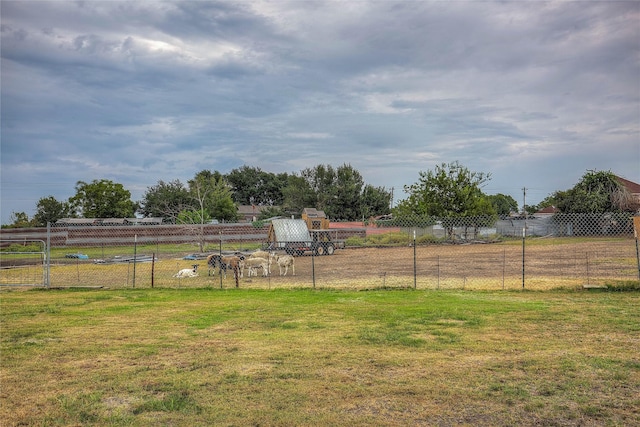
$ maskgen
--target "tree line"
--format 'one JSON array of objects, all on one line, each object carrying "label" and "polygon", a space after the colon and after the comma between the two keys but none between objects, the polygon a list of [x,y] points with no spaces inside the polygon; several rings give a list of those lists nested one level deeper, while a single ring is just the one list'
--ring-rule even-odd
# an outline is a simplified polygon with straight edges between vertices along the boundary
[{"label": "tree line", "polygon": [[38,200],[34,217],[30,219],[24,212],[12,213],[12,223],[9,227],[45,226],[48,222],[53,223],[62,218],[131,218],[137,215],[144,217],[161,217],[164,222],[173,223],[204,224],[214,219],[231,223],[239,219],[237,205],[253,205],[262,207],[259,220],[275,216],[299,215],[306,206],[326,211],[327,216],[335,220],[357,220],[390,213],[392,194],[390,189],[366,184],[361,174],[348,163],[337,167],[322,165],[304,169],[299,173],[269,173],[258,167],[243,166],[225,174],[218,171],[202,170],[185,183],[177,179],[170,181],[159,180],[154,186],[148,186],[140,201],[132,201],[130,192],[121,184],[106,179],[94,180],[90,182],[78,181],[75,186],[75,195],[63,202],[50,195]]},{"label": "tree line", "polygon": [[[416,224],[433,222],[429,218],[483,218],[490,222],[493,218],[518,213],[518,203],[510,196],[502,194],[488,195],[483,192],[483,186],[492,178],[490,173],[472,171],[456,161],[437,165],[432,170],[420,171],[418,182],[403,187],[408,197],[391,208],[392,191],[383,187],[376,187],[365,183],[360,173],[348,163],[340,166],[320,165],[291,174],[267,172],[258,167],[243,166],[225,174],[216,171],[202,170],[184,184],[179,180],[159,181],[145,191],[141,200],[132,202],[130,192],[121,184],[104,179],[88,182],[78,181],[75,187],[76,194],[66,201],[58,201],[52,196],[40,198],[36,206],[36,214],[31,219],[23,212],[12,214],[13,223],[7,227],[43,226],[63,218],[131,218],[137,214],[143,217],[161,217],[165,222],[187,224],[204,224],[214,219],[231,222],[239,220],[237,205],[263,206],[258,220],[276,216],[299,215],[306,206],[324,211],[331,220],[355,221],[390,214],[397,221]],[[537,205],[523,206],[521,212],[526,215],[548,206],[553,206],[563,213],[637,212],[640,205],[612,172],[589,170],[572,189],[554,192]]]}]

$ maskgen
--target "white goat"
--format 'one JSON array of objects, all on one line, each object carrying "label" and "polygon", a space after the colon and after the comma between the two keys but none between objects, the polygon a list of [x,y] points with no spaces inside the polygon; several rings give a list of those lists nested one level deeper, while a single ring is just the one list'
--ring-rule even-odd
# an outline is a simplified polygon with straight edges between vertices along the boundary
[{"label": "white goat", "polygon": [[256,258],[257,257],[261,258],[268,259],[272,256],[272,253],[266,251],[260,250],[256,250],[250,254],[250,257]]},{"label": "white goat", "polygon": [[197,270],[198,268],[198,264],[194,264],[192,268],[190,269],[182,269],[177,272],[173,277],[181,278],[194,277],[198,276]]},{"label": "white goat", "polygon": [[262,267],[263,273],[263,277],[269,275],[269,265],[268,261],[263,258],[259,257],[250,257],[245,259],[244,265],[248,270],[248,277],[253,275],[257,276],[257,269]]},{"label": "white goat", "polygon": [[[275,255],[274,258],[279,267],[280,275],[287,275],[288,270],[291,266],[293,275],[295,275],[295,260],[293,256],[288,254],[286,255]],[[283,273],[283,267],[284,269],[284,274]]]},{"label": "white goat", "polygon": [[262,250],[258,250],[250,254],[249,258],[258,258],[266,260],[268,263],[268,272],[270,275],[271,271],[271,265],[274,259],[275,255],[275,253],[271,252],[267,252]]}]

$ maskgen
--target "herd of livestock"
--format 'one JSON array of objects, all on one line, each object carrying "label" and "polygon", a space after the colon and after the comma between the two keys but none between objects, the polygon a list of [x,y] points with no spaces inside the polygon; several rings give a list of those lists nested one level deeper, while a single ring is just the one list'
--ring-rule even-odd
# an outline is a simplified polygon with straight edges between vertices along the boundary
[{"label": "herd of livestock", "polygon": [[[278,266],[279,274],[283,276],[287,274],[290,267],[294,276],[295,274],[295,260],[293,256],[288,254],[282,255],[261,250],[258,250],[246,256],[240,253],[229,255],[212,254],[207,256],[208,276],[215,275],[216,269],[225,278],[228,271],[232,271],[235,278],[244,277],[244,271],[247,270],[247,277],[258,275],[258,270],[262,269],[262,276],[267,276],[271,274],[271,266],[274,264]],[[194,277],[198,276],[198,264],[194,264],[191,268],[183,269],[179,271],[173,276],[179,278]]]}]

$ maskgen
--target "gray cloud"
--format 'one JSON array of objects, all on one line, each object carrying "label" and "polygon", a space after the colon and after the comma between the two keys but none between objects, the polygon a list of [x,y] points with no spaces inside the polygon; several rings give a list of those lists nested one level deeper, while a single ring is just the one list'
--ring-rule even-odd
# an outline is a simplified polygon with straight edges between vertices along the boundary
[{"label": "gray cloud", "polygon": [[531,188],[529,202],[535,203],[554,191],[572,187],[588,169],[608,170],[640,183],[640,2],[285,2],[140,2],[2,1],[1,137],[2,223],[8,222],[12,210],[33,214],[38,198],[53,195],[61,201],[73,195],[76,180],[111,179],[124,185],[136,199],[159,180],[189,179],[202,168],[227,172],[246,163],[271,172],[294,172],[320,164],[351,164],[363,173],[366,182],[395,189],[396,199],[402,197],[402,187],[416,182],[419,172],[456,159],[472,170],[492,173],[487,192],[509,194],[520,200],[522,187]]}]

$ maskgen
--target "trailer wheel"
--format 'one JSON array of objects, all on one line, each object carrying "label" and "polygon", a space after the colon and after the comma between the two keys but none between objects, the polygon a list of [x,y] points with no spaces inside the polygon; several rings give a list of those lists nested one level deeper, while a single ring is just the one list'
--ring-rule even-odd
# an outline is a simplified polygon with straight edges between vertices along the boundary
[{"label": "trailer wheel", "polygon": [[334,247],[332,244],[328,244],[326,248],[326,254],[329,255],[333,255],[334,253],[335,248]]},{"label": "trailer wheel", "polygon": [[322,245],[318,245],[315,250],[315,254],[319,256],[325,255],[325,247]]}]

